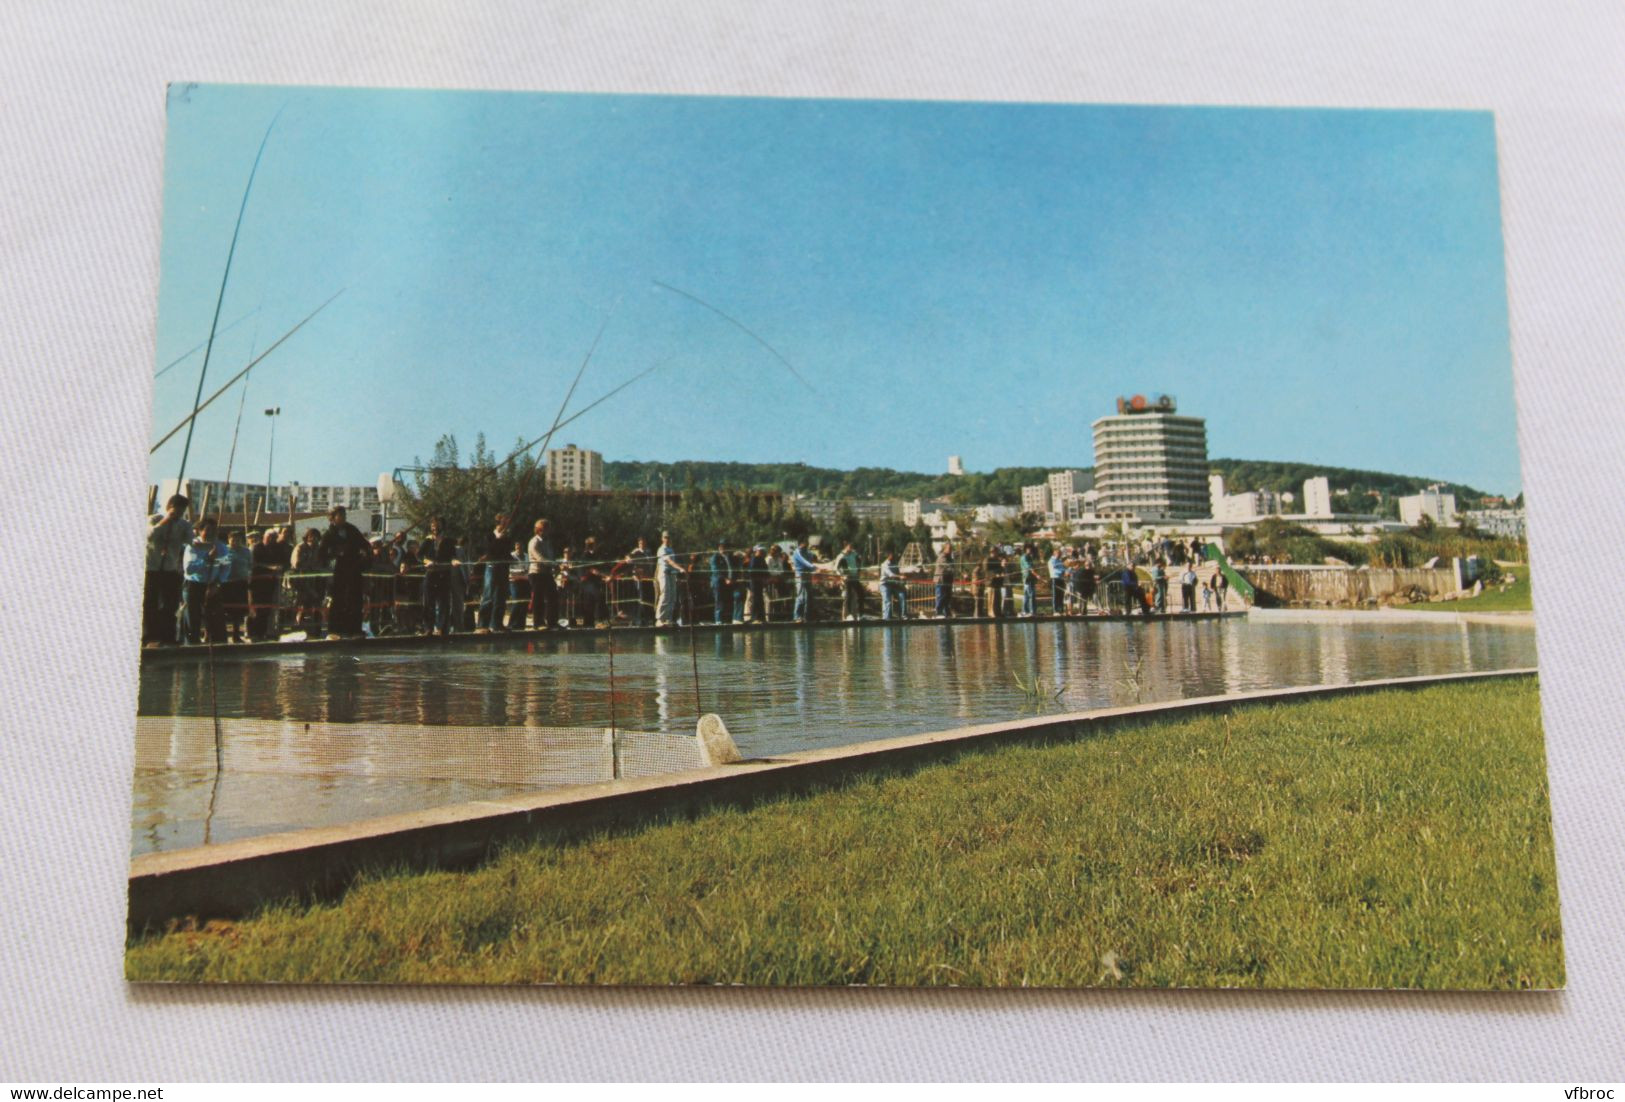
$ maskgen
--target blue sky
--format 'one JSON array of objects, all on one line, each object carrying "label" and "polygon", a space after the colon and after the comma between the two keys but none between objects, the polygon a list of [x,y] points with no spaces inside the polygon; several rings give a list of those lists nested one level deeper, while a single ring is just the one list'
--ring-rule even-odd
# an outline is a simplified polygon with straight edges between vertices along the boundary
[{"label": "blue sky", "polygon": [[[1238,109],[610,96],[177,85],[170,89],[156,368],[168,365],[207,336],[243,186],[265,128],[278,113],[244,218],[204,391],[206,395],[336,290],[346,292],[251,374],[233,477],[264,479],[271,406],[278,406],[275,480],[359,483],[430,452],[442,432],[468,447],[482,430],[496,452],[544,433],[596,332],[610,318],[572,409],[659,361],[667,365],[569,427],[562,437],[615,459],[784,461],[936,471],[956,452],[970,469],[1093,462],[1089,427],[1122,393],[1174,393],[1183,412],[1207,418],[1211,455],[1304,461],[1442,477],[1509,494],[1519,488],[1493,118],[1488,113]],[[186,470],[200,478],[224,475],[239,403],[235,389],[201,415]],[[154,380],[154,440],[192,409],[201,351]],[[812,391],[751,337],[655,281],[685,289],[742,322],[796,366]],[[151,457],[153,478],[175,477],[184,432]]]}]

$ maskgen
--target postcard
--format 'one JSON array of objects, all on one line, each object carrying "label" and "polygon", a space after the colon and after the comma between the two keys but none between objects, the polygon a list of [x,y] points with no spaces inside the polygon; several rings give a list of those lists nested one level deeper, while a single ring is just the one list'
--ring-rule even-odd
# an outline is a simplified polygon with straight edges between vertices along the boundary
[{"label": "postcard", "polygon": [[1484,112],[766,99],[173,84],[169,90],[125,968],[131,981],[548,984],[1553,989],[1564,975],[1513,391],[1494,116]]}]

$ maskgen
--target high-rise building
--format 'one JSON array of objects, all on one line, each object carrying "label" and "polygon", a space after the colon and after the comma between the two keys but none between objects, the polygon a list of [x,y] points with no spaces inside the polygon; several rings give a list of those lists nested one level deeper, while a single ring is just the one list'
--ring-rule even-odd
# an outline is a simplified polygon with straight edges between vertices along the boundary
[{"label": "high-rise building", "polygon": [[580,449],[573,444],[567,444],[564,448],[547,450],[545,482],[549,489],[599,491],[604,490],[602,454],[595,451]]},{"label": "high-rise building", "polygon": [[1022,511],[1043,515],[1050,512],[1052,503],[1051,490],[1047,482],[1021,487],[1021,505]]},{"label": "high-rise building", "polygon": [[1147,521],[1208,517],[1210,510],[1205,419],[1177,415],[1174,397],[1165,395],[1151,399],[1137,395],[1117,400],[1117,414],[1094,421],[1095,488],[1100,494],[1095,510],[1102,517],[1136,517]]},{"label": "high-rise building", "polygon": [[963,476],[965,472],[960,455],[950,455],[948,458],[948,467],[947,474],[955,476]]}]

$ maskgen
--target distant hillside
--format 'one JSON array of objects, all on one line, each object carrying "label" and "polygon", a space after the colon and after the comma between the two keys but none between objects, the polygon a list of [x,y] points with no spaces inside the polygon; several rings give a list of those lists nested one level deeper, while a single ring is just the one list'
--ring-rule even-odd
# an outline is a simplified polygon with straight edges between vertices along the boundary
[{"label": "distant hillside", "polygon": [[[676,462],[606,461],[603,468],[607,489],[660,489],[663,476],[667,489],[717,489],[732,487],[831,498],[915,498],[952,497],[962,504],[1020,504],[1020,487],[1042,481],[1049,473],[1064,467],[1009,467],[957,476],[865,467],[849,471],[794,463]],[[1354,498],[1366,498],[1372,489],[1387,497],[1414,494],[1439,479],[1293,462],[1220,458],[1209,461],[1210,470],[1223,475],[1230,492],[1259,489],[1300,493],[1307,477],[1328,476],[1333,490],[1349,490]],[[1464,507],[1484,496],[1480,490],[1458,484],[1444,483]],[[1090,471],[1089,466],[1079,465],[1075,469]]]},{"label": "distant hillside", "polygon": [[1411,495],[1437,482],[1456,495],[1460,506],[1486,496],[1482,491],[1466,485],[1444,482],[1438,479],[1373,471],[1323,466],[1299,462],[1250,460],[1218,458],[1209,461],[1210,470],[1225,477],[1227,491],[1234,492],[1262,489],[1279,492],[1290,491],[1301,496],[1303,483],[1308,477],[1327,476],[1333,491],[1350,490],[1352,496],[1364,496],[1374,489],[1387,497]]},{"label": "distant hillside", "polygon": [[740,486],[755,490],[777,490],[789,494],[837,498],[926,498],[951,495],[964,504],[993,503],[1020,504],[1020,486],[1042,481],[1053,468],[1035,467],[1001,468],[958,476],[899,471],[887,468],[859,468],[852,471],[815,467],[800,463],[743,463],[688,461],[669,463],[630,461],[604,461],[604,476],[607,489],[660,489],[662,476],[668,489],[717,489]]}]

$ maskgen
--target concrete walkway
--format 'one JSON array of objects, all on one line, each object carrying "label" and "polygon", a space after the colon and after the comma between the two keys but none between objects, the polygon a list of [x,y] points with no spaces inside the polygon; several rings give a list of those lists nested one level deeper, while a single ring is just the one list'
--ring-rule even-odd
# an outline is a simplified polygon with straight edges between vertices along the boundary
[{"label": "concrete walkway", "polygon": [[1449,610],[1434,611],[1403,608],[1348,609],[1254,608],[1248,614],[1250,619],[1260,622],[1318,622],[1335,623],[1368,622],[1401,622],[1447,624],[1457,623],[1486,624],[1515,627],[1534,627],[1533,611],[1481,612]]}]

